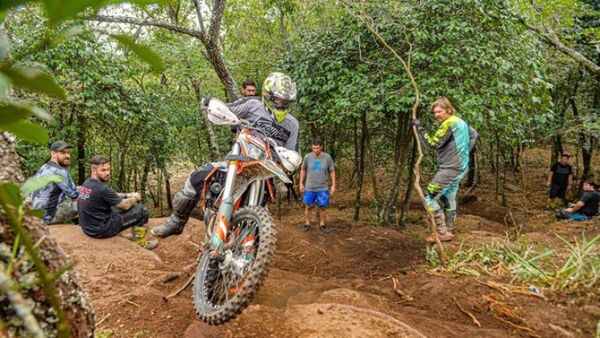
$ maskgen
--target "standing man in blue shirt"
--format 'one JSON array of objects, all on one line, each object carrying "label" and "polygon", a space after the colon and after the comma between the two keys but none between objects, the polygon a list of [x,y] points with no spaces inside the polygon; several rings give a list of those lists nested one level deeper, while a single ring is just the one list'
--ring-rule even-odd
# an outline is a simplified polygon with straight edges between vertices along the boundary
[{"label": "standing man in blue shirt", "polygon": [[37,177],[52,175],[58,175],[63,177],[63,181],[49,184],[31,194],[32,207],[35,209],[40,209],[45,211],[43,221],[45,224],[70,223],[77,213],[75,200],[78,198],[78,192],[74,183],[67,169],[70,163],[70,152],[71,146],[65,141],[60,140],[51,144],[50,148],[51,154],[50,160],[41,166],[35,175]]},{"label": "standing man in blue shirt", "polygon": [[[306,206],[305,213],[306,219],[305,224],[301,226],[301,231],[306,231],[310,229],[310,224],[312,217],[312,211],[315,202],[319,208],[319,228],[322,233],[327,234],[332,230],[325,225],[326,217],[325,208],[329,205],[330,195],[334,195],[336,188],[336,179],[334,165],[333,161],[330,155],[322,151],[323,143],[319,138],[315,138],[312,142],[312,152],[306,155],[304,159],[300,175],[300,191],[304,193],[303,201]],[[329,188],[329,179],[331,179],[331,188]]]}]

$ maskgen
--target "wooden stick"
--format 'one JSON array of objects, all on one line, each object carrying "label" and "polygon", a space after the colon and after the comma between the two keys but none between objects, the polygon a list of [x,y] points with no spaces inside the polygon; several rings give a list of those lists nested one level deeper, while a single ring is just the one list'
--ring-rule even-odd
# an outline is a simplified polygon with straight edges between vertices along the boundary
[{"label": "wooden stick", "polygon": [[326,251],[322,248],[316,245],[310,243],[305,240],[300,240],[310,246],[312,246],[319,249],[324,253],[322,254],[326,254]]},{"label": "wooden stick", "polygon": [[105,317],[95,324],[95,327],[98,327],[111,316],[111,313],[108,313]]},{"label": "wooden stick", "polygon": [[402,301],[411,301],[414,299],[411,295],[407,294],[406,294],[399,289],[397,287],[397,283],[396,279],[392,277],[394,292],[404,300]]},{"label": "wooden stick", "polygon": [[195,278],[195,274],[192,274],[190,278],[187,281],[181,288],[170,294],[164,297],[167,300],[176,296],[180,293],[187,288],[187,287],[192,281]]},{"label": "wooden stick", "polygon": [[480,323],[474,315],[470,312],[464,309],[458,302],[454,297],[453,299],[456,304],[462,312],[466,314],[473,320],[474,324],[481,328],[481,324]]},{"label": "wooden stick", "polygon": [[40,246],[39,245],[48,237],[45,235],[41,237],[33,246],[34,249],[36,249]]},{"label": "wooden stick", "polygon": [[527,332],[531,337],[540,338],[541,336],[539,335],[534,331],[530,328],[525,326],[521,326],[510,321],[502,318],[503,317],[500,317],[494,313],[495,314],[493,314],[495,318],[507,324],[508,324],[517,329]]},{"label": "wooden stick", "polygon": [[121,298],[121,301],[137,307],[140,307],[140,305],[130,300],[123,298]]}]

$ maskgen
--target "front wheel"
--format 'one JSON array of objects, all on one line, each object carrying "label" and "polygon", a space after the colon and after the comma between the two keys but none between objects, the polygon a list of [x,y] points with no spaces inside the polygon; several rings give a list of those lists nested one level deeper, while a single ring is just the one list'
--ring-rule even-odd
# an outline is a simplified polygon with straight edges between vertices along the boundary
[{"label": "front wheel", "polygon": [[217,256],[208,250],[203,253],[197,268],[193,290],[193,301],[198,315],[201,319],[209,324],[218,325],[235,318],[249,304],[265,277],[275,249],[276,235],[275,225],[266,208],[253,206],[238,210],[232,220],[224,246]]}]

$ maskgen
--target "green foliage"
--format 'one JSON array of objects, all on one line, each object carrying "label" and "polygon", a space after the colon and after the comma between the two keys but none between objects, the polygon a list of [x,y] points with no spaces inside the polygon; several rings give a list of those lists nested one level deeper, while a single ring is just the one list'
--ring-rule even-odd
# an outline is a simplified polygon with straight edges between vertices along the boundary
[{"label": "green foliage", "polygon": [[31,177],[24,182],[20,189],[22,195],[27,195],[32,193],[35,191],[42,189],[47,185],[51,183],[55,183],[64,182],[64,178],[59,175],[45,175],[47,176],[35,177]]},{"label": "green foliage", "polygon": [[23,215],[22,205],[23,201],[18,186],[12,183],[2,183],[0,186],[0,205],[4,211],[6,216],[11,224],[20,223],[22,219]]},{"label": "green foliage", "polygon": [[147,46],[140,44],[136,43],[132,38],[126,35],[116,35],[110,35],[119,42],[119,43],[133,52],[141,59],[148,63],[152,67],[154,71],[159,72],[163,71],[165,68],[164,62],[162,60],[152,49]]},{"label": "green foliage", "polygon": [[66,98],[65,90],[56,83],[52,76],[38,69],[23,67],[18,67],[14,66],[12,67],[4,67],[0,69],[4,75],[8,77],[14,86],[26,89],[35,92],[58,97],[64,99]]},{"label": "green foliage", "polygon": [[40,144],[45,144],[48,140],[48,134],[46,130],[41,126],[25,120],[21,120],[16,122],[4,124],[0,126],[1,129],[10,132],[24,140]]}]

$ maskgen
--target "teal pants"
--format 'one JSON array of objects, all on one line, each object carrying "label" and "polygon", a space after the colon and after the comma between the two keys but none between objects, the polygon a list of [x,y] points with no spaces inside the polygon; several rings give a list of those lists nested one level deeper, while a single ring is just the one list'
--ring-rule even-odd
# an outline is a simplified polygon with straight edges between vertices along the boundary
[{"label": "teal pants", "polygon": [[453,169],[440,169],[427,187],[427,194],[426,199],[429,211],[433,213],[437,221],[436,222],[438,232],[443,233],[446,231],[452,231],[455,218],[457,205],[456,198],[460,183],[467,170],[461,171]]}]

